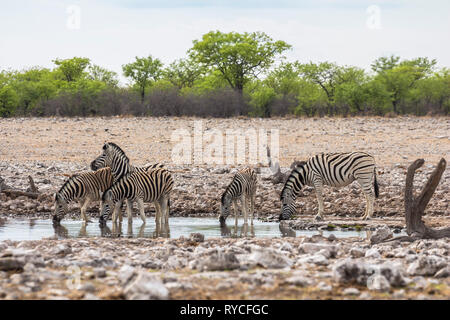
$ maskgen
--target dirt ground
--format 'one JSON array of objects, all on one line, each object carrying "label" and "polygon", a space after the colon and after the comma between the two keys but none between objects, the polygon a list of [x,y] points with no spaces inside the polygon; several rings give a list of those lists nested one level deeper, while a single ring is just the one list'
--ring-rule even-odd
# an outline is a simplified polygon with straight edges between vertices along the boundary
[{"label": "dirt ground", "polygon": [[108,140],[120,144],[135,165],[141,165],[148,162],[161,162],[170,165],[172,148],[171,135],[176,129],[187,129],[193,138],[195,121],[201,121],[204,133],[214,128],[224,132],[228,129],[252,128],[279,129],[281,166],[288,167],[294,159],[300,160],[321,152],[339,152],[359,150],[372,154],[380,168],[396,164],[405,165],[420,157],[424,158],[428,164],[434,164],[442,157],[447,157],[450,152],[450,117],[430,118],[403,117],[395,118],[332,118],[310,119],[258,119],[252,118],[234,119],[164,118],[111,117],[113,118],[46,118],[0,119],[0,160],[13,162],[42,161],[74,162],[86,165],[100,153],[101,145]]}]

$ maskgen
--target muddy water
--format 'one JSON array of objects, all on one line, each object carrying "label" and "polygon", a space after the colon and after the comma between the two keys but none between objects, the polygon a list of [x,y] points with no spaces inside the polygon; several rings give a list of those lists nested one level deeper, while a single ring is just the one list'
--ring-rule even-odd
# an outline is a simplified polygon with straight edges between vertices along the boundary
[{"label": "muddy water", "polygon": [[128,226],[127,219],[124,220],[121,226],[113,226],[110,221],[105,228],[100,228],[96,221],[85,224],[81,221],[71,220],[63,220],[60,225],[55,227],[50,219],[8,219],[4,224],[0,225],[0,240],[38,240],[51,237],[61,238],[106,237],[127,237],[134,238],[141,237],[150,238],[160,236],[175,238],[182,236],[187,237],[192,233],[200,233],[204,234],[205,238],[218,237],[240,237],[244,236],[255,237],[272,237],[295,236],[303,235],[310,236],[317,234],[321,234],[325,236],[332,234],[339,238],[348,237],[366,237],[366,231],[337,231],[281,230],[278,222],[268,222],[254,221],[254,226],[243,227],[243,220],[239,221],[238,228],[234,228],[234,221],[223,229],[216,218],[198,218],[172,217],[169,221],[170,228],[168,233],[166,232],[157,233],[155,229],[154,218],[147,218],[147,222],[144,226],[139,218],[135,218],[132,224]]}]

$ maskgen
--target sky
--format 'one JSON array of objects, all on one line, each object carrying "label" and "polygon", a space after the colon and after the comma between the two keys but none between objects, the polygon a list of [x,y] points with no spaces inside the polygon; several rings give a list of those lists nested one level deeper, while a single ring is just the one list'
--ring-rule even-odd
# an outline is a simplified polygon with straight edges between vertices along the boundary
[{"label": "sky", "polygon": [[168,64],[176,59],[185,57],[188,49],[192,47],[192,42],[211,30],[244,32],[263,31],[275,40],[283,40],[292,45],[292,49],[285,54],[288,61],[314,62],[331,61],[343,65],[353,65],[369,70],[371,62],[379,57],[394,54],[406,59],[422,56],[437,59],[439,67],[450,67],[450,0],[380,0],[376,1],[360,0],[239,0],[132,0],[128,1],[120,0],[17,0],[0,2],[0,69],[23,69],[35,66],[54,68],[52,60],[56,58],[87,57],[94,63],[118,73],[122,83],[126,83],[121,66],[134,60],[135,56],[154,56]]}]

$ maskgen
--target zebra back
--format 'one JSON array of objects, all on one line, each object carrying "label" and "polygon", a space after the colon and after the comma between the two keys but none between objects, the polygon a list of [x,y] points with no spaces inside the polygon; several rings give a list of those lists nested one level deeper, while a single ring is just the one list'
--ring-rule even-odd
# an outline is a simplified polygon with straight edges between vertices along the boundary
[{"label": "zebra back", "polygon": [[115,182],[113,184],[103,195],[102,200],[105,201],[105,197],[109,194],[113,203],[124,199],[129,199],[133,200],[141,196],[145,201],[150,202],[157,200],[163,195],[170,194],[173,188],[174,181],[170,172],[164,168],[155,168],[157,169],[141,170],[137,170],[124,176]]},{"label": "zebra back", "polygon": [[221,203],[224,204],[226,196],[230,196],[233,199],[241,196],[243,192],[249,195],[254,193],[256,190],[257,176],[254,170],[250,168],[246,168],[238,171],[235,175],[231,183],[227,187],[222,195],[221,199]]},{"label": "zebra back", "polygon": [[93,172],[86,172],[73,175],[67,180],[56,194],[56,199],[63,199],[67,202],[83,198],[89,195],[91,196],[93,200],[99,200],[100,196],[100,192],[103,192],[112,186],[113,181],[111,169],[107,167]]}]

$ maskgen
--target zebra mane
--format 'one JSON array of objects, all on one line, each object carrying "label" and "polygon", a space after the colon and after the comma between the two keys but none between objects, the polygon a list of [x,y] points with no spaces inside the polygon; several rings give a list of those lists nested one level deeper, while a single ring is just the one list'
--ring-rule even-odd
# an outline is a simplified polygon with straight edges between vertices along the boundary
[{"label": "zebra mane", "polygon": [[123,156],[126,162],[129,162],[129,158],[128,157],[122,149],[116,144],[112,142],[107,142],[105,145],[105,146],[108,145],[110,146],[116,151]]}]

